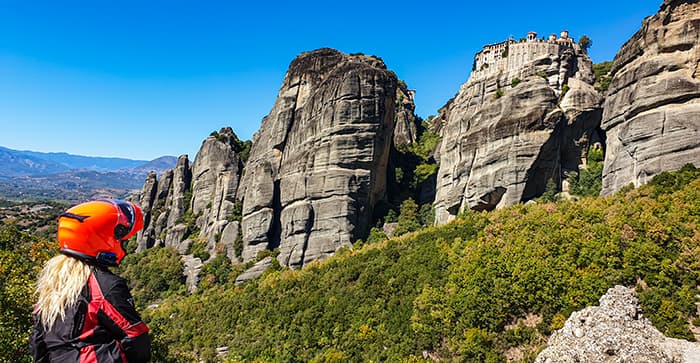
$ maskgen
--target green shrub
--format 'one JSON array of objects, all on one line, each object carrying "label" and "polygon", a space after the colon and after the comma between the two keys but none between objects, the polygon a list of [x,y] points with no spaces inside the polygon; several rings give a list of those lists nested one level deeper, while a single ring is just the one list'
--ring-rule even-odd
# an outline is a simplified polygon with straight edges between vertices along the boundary
[{"label": "green shrub", "polygon": [[403,180],[404,174],[404,172],[402,168],[395,168],[395,180],[397,184],[401,184]]},{"label": "green shrub", "polygon": [[553,179],[554,178],[549,178],[547,181],[544,193],[543,193],[539,199],[544,202],[556,202],[558,199],[558,192],[559,192],[557,184]]},{"label": "green shrub", "polygon": [[614,62],[608,61],[593,65],[594,77],[594,87],[597,91],[602,92],[607,91],[612,80],[610,73],[613,63]]},{"label": "green shrub", "polygon": [[[229,265],[222,257],[204,270],[203,290],[191,295],[177,293],[149,295],[142,285],[167,275],[182,274],[171,266],[181,265],[174,250],[154,249],[126,258],[125,265],[140,307],[149,300],[162,300],[157,308],[142,311],[153,333],[154,355],[162,361],[216,361],[216,347],[228,346],[230,359],[245,361],[316,361],[339,359],[346,361],[417,361],[425,350],[435,359],[447,361],[502,362],[506,349],[517,348],[527,352],[524,359],[532,362],[537,347],[551,330],[560,327],[570,313],[595,304],[608,288],[619,284],[638,287],[640,307],[657,328],[670,336],[691,338],[687,321],[697,317],[695,306],[700,274],[698,228],[700,224],[700,172],[690,164],[678,172],[661,174],[645,186],[604,198],[525,205],[521,204],[488,212],[461,211],[459,219],[443,226],[426,228],[406,236],[369,243],[355,250],[342,249],[325,260],[294,270],[274,266],[260,278],[241,285],[230,283],[240,265]],[[12,266],[35,266],[31,263],[0,261],[1,276],[27,277],[27,271],[20,269],[13,275]],[[418,220],[417,206],[409,201],[402,205],[401,223]],[[542,318],[537,327],[511,326],[531,314]],[[14,294],[3,292],[4,302],[14,301]],[[13,238],[1,245],[5,249],[15,245]],[[180,291],[182,284],[160,290]],[[32,307],[27,301],[21,306],[28,312]],[[31,256],[31,249],[16,257]],[[206,286],[212,275],[216,282]]]},{"label": "green shrub", "polygon": [[419,219],[418,210],[418,206],[413,199],[409,198],[403,202],[400,209],[400,213],[398,217],[398,225],[392,234],[395,236],[399,236],[406,233],[416,231],[421,228],[421,224]]},{"label": "green shrub", "polygon": [[204,265],[200,273],[200,281],[198,288],[204,290],[218,285],[222,285],[234,280],[235,277],[239,272],[231,263],[227,256],[223,254],[218,254],[211,262],[204,264]]},{"label": "green shrub", "polygon": [[367,239],[367,244],[372,244],[377,243],[383,241],[387,239],[387,237],[384,232],[380,229],[376,227],[372,227],[374,228],[371,228],[370,233]]},{"label": "green shrub", "polygon": [[33,327],[32,307],[35,302],[33,294],[37,276],[46,261],[57,253],[57,248],[56,244],[44,239],[37,238],[28,233],[20,231],[14,224],[0,223],[0,358],[8,362],[32,362],[31,358],[28,354],[28,337]]},{"label": "green shrub", "polygon": [[385,217],[385,223],[393,223],[398,222],[398,216],[396,212],[392,209],[390,209]]},{"label": "green shrub", "polygon": [[588,163],[587,168],[580,168],[578,176],[570,179],[570,194],[587,197],[595,197],[599,195],[602,189],[603,153],[603,149],[594,148],[590,148],[587,155]]},{"label": "green shrub", "polygon": [[587,35],[582,35],[578,42],[578,45],[585,51],[586,51],[591,47],[593,42],[592,41]]},{"label": "green shrub", "polygon": [[511,83],[511,87],[513,87],[513,88],[517,86],[521,81],[518,77],[516,77],[512,79]]},{"label": "green shrub", "polygon": [[422,226],[431,226],[434,224],[435,216],[435,212],[434,208],[432,204],[428,203],[429,204],[425,204],[421,205],[420,210],[419,209],[420,222]]},{"label": "green shrub", "polygon": [[183,271],[183,264],[177,251],[171,247],[154,247],[143,252],[127,255],[119,266],[117,273],[122,277],[128,280],[134,300],[139,309],[143,309],[150,304],[174,294],[184,293],[185,289]]},{"label": "green shrub", "polygon": [[567,93],[570,88],[568,84],[563,84],[561,90],[561,97],[562,97]]},{"label": "green shrub", "polygon": [[192,255],[197,258],[201,259],[203,262],[208,260],[212,256],[208,253],[206,248],[207,244],[206,240],[199,238],[194,238],[188,248],[187,253]]},{"label": "green shrub", "polygon": [[432,176],[437,174],[439,168],[439,164],[419,164],[414,171],[414,176],[410,186],[413,188],[418,188],[426,181]]}]

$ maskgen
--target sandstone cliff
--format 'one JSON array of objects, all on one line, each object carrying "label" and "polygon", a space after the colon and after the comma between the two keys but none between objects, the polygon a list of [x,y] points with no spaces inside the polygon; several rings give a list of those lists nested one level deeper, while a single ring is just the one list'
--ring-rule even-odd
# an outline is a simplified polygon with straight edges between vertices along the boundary
[{"label": "sandstone cliff", "polygon": [[[601,138],[598,134],[602,99],[594,89],[590,57],[563,32],[561,38],[542,41],[533,38],[519,43],[508,41],[500,45],[488,46],[475,57],[475,66],[481,64],[480,69],[475,69],[467,82],[460,89],[457,95],[445,105],[433,123],[443,137],[437,154],[440,164],[437,179],[435,207],[437,224],[446,223],[462,209],[487,210],[524,201],[543,194],[548,179],[560,184],[565,171],[578,171],[578,166],[583,163],[589,146]],[[490,51],[501,52],[495,59]]]},{"label": "sandstone cliff", "polygon": [[263,119],[260,130],[255,134],[250,156],[238,193],[243,202],[242,232],[244,244],[242,257],[245,262],[255,259],[261,250],[280,248],[279,260],[282,265],[301,266],[313,260],[324,258],[343,246],[349,245],[365,233],[369,226],[374,205],[385,196],[386,168],[394,128],[397,87],[397,78],[380,59],[361,55],[346,55],[331,49],[321,49],[299,55],[291,64],[270,114]]},{"label": "sandstone cliff", "polygon": [[600,305],[588,308],[571,314],[563,328],[553,333],[548,342],[548,347],[537,356],[536,363],[601,362],[630,362],[671,363],[696,362],[700,361],[700,344],[666,337],[653,326],[650,321],[644,318],[633,291],[622,286],[615,286],[599,299]]},{"label": "sandstone cliff", "polygon": [[621,49],[615,58],[612,70],[612,80],[605,100],[602,127],[607,133],[607,147],[603,175],[603,195],[611,194],[629,183],[639,186],[661,172],[679,169],[683,165],[690,162],[700,166],[700,4],[696,1],[674,1],[666,0],[662,5],[658,13],[644,20],[641,28]]}]

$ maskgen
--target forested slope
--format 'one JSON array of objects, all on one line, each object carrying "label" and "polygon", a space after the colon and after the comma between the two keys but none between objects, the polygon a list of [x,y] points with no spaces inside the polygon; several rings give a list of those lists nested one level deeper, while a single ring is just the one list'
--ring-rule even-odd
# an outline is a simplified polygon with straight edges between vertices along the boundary
[{"label": "forested slope", "polygon": [[[158,359],[190,361],[197,359],[216,360],[225,356],[234,361],[382,361],[421,360],[425,357],[462,361],[504,361],[510,359],[532,361],[551,331],[560,327],[571,312],[593,304],[611,285],[620,284],[635,287],[646,316],[666,335],[694,340],[689,323],[699,324],[696,307],[700,269],[700,171],[689,165],[675,173],[662,173],[646,186],[604,198],[585,198],[576,202],[545,202],[515,206],[488,213],[468,212],[449,225],[426,229],[402,237],[341,250],[332,258],[298,271],[274,266],[259,279],[238,286],[230,282],[239,271],[222,261],[205,269],[202,289],[194,295],[182,296],[178,286],[164,287],[164,298],[137,298],[154,333]],[[150,277],[140,272],[147,268],[157,275],[157,262],[145,263],[141,260],[158,251],[145,253],[139,262],[124,266],[126,276]],[[159,305],[144,309],[146,305],[155,302]]]}]

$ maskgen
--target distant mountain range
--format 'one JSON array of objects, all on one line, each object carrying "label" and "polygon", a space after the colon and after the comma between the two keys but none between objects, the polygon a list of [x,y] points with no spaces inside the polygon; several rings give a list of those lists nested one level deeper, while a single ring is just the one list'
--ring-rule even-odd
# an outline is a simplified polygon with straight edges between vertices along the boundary
[{"label": "distant mountain range", "polygon": [[0,197],[11,199],[45,199],[64,200],[73,202],[101,196],[126,197],[130,191],[140,188],[147,174],[152,171],[159,173],[176,165],[177,158],[173,156],[163,156],[150,161],[144,160],[134,160],[122,158],[93,157],[60,153],[46,153],[11,149],[0,146]]}]

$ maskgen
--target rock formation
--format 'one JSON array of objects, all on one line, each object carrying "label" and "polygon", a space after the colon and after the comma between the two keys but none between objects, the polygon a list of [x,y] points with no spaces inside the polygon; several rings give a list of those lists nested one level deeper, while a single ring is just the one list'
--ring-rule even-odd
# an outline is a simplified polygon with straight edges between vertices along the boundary
[{"label": "rock formation", "polygon": [[[578,171],[578,166],[583,163],[589,146],[600,139],[598,132],[602,99],[593,87],[592,63],[585,52],[562,32],[562,38],[545,41],[531,39],[520,42],[508,41],[500,45],[488,46],[475,57],[475,65],[480,64],[454,98],[447,103],[433,122],[433,128],[440,131],[442,138],[436,157],[440,163],[437,179],[435,204],[436,222],[440,224],[451,220],[461,209],[487,210],[528,200],[543,193],[549,179],[558,184],[566,171]],[[500,51],[494,59],[493,51]]]},{"label": "rock formation", "polygon": [[203,143],[195,159],[194,165],[190,165],[187,155],[180,156],[176,168],[164,172],[158,181],[154,173],[148,176],[141,193],[140,204],[144,212],[144,230],[137,235],[138,252],[155,245],[164,246],[173,246],[182,254],[186,254],[195,237],[206,243],[206,250],[212,257],[224,252],[232,261],[238,261],[234,245],[239,235],[240,206],[235,196],[243,167],[241,156],[246,146],[236,137],[231,128],[224,128],[211,134]]},{"label": "rock formation", "polygon": [[172,245],[178,247],[185,232],[179,222],[185,211],[188,207],[185,202],[185,193],[189,188],[191,177],[188,155],[183,155],[178,158],[177,166],[173,169],[167,170],[161,175],[160,181],[156,179],[155,173],[149,174],[143,187],[139,199],[140,205],[144,213],[144,229],[137,234],[137,251],[142,251],[155,245]]},{"label": "rock formation", "polygon": [[183,262],[183,273],[185,277],[185,283],[187,288],[190,293],[194,293],[197,289],[197,285],[199,281],[199,275],[203,266],[202,260],[191,255],[184,255],[180,258]]},{"label": "rock formation", "polygon": [[677,339],[667,338],[652,325],[650,321],[643,317],[636,298],[632,290],[621,286],[615,286],[599,299],[600,306],[589,307],[574,313],[568,318],[563,328],[553,333],[548,342],[548,347],[537,356],[536,363],[602,362],[633,362],[666,363],[700,362],[700,344]]},{"label": "rock formation", "polygon": [[264,118],[260,129],[254,136],[252,149],[238,193],[243,202],[242,232],[244,244],[242,256],[245,262],[254,260],[260,250],[280,248],[279,260],[282,265],[299,267],[313,260],[322,259],[367,233],[375,203],[385,196],[386,168],[394,127],[397,79],[378,58],[361,55],[346,55],[331,49],[321,49],[301,54],[291,64],[270,114]]},{"label": "rock formation", "polygon": [[235,259],[233,243],[238,238],[239,228],[240,208],[237,204],[236,193],[243,168],[243,163],[239,155],[243,150],[243,144],[236,136],[231,128],[223,128],[218,133],[214,133],[204,141],[196,157],[192,168],[193,172],[192,195],[191,203],[192,213],[196,218],[196,225],[200,232],[199,236],[207,240],[207,251],[215,251],[217,243],[222,243],[221,247],[227,251],[230,258]]},{"label": "rock formation", "polygon": [[607,134],[607,147],[604,165],[602,195],[610,194],[631,183],[638,186],[647,182],[655,175],[665,171],[675,170],[687,163],[700,164],[700,4],[696,1],[677,1],[665,0],[657,14],[644,20],[641,28],[618,52],[611,71],[612,79],[605,101],[602,125]]},{"label": "rock formation", "polygon": [[395,126],[393,136],[394,145],[408,144],[416,142],[418,138],[417,121],[418,121],[415,115],[415,105],[413,100],[414,90],[409,90],[403,82],[399,82],[396,92],[396,111]]}]

